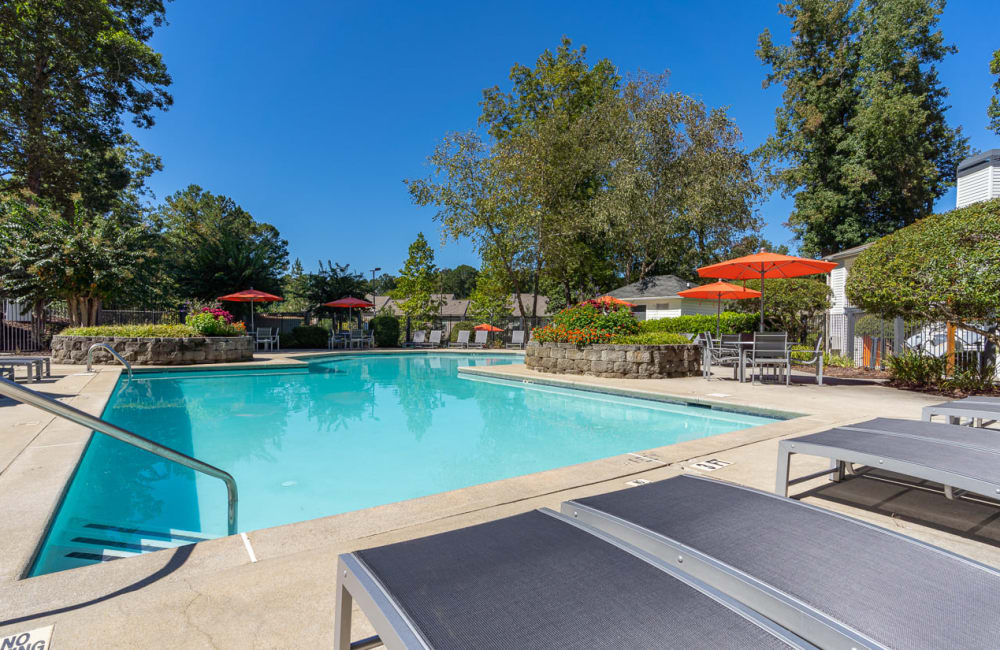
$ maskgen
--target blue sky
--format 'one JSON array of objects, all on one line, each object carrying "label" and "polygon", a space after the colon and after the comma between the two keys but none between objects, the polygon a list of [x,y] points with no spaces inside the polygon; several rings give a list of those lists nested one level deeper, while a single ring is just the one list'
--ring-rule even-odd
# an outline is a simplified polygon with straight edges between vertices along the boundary
[{"label": "blue sky", "polygon": [[[290,255],[314,271],[318,259],[331,259],[366,273],[376,265],[395,274],[417,232],[422,230],[436,248],[438,265],[479,264],[468,243],[441,243],[432,209],[412,206],[402,179],[426,175],[425,159],[445,132],[475,128],[482,88],[505,85],[513,62],[531,65],[544,48],[555,48],[563,34],[588,47],[588,59],[610,58],[622,72],[671,70],[671,88],[700,98],[711,106],[728,106],[751,149],[770,134],[781,90],[760,88],[766,71],[754,54],[759,33],[766,27],[782,42],[788,39],[788,21],[777,14],[777,3],[766,0],[722,0],[715,2],[365,2],[218,0],[177,0],[167,5],[168,26],[157,32],[152,45],[163,54],[173,79],[174,107],[159,115],[155,127],[134,134],[145,148],[162,157],[165,169],[149,182],[159,199],[192,183],[232,197],[260,220],[272,222],[289,242]],[[995,0],[951,0],[940,22],[944,35],[960,49],[940,66],[941,80],[951,89],[949,121],[962,126],[975,149],[1000,147],[1000,138],[986,131],[985,109],[992,90],[987,60],[1000,43],[994,32],[1000,21],[1000,3]],[[760,207],[769,240],[789,243],[792,235],[783,227],[791,202],[776,195]],[[938,204],[941,209],[954,207],[954,189]]]}]

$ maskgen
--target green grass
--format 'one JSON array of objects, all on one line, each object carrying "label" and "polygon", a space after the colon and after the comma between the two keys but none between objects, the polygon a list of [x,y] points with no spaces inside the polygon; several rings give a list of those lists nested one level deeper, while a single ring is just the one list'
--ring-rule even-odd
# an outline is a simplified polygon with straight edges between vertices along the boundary
[{"label": "green grass", "polygon": [[77,336],[124,337],[168,337],[183,338],[204,336],[195,329],[186,325],[175,324],[171,325],[162,325],[144,324],[142,325],[123,325],[68,328],[61,331],[59,335]]}]

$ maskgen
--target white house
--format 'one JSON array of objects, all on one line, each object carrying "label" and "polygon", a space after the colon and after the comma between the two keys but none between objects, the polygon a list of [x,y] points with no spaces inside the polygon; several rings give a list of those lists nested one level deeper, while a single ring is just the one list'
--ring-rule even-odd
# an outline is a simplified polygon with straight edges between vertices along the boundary
[{"label": "white house", "polygon": [[694,299],[681,297],[678,293],[695,285],[673,275],[661,275],[646,278],[642,281],[630,284],[611,291],[608,295],[634,304],[633,313],[638,320],[650,320],[684,315],[703,314],[716,315],[717,301],[713,300]]}]

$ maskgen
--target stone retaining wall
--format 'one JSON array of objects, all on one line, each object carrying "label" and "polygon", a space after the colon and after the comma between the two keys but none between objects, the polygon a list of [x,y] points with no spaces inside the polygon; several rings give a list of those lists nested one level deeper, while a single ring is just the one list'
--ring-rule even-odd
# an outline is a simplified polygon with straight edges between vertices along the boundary
[{"label": "stone retaining wall", "polygon": [[664,378],[694,376],[701,372],[701,351],[698,345],[624,345],[602,344],[580,348],[570,343],[540,343],[532,341],[526,348],[525,363],[528,368],[543,372],[562,374],[588,375],[611,378]]},{"label": "stone retaining wall", "polygon": [[[133,337],[68,336],[55,335],[51,341],[53,363],[86,364],[88,349],[95,343],[107,343],[132,365],[183,365],[247,361],[253,360],[253,339],[249,336],[233,337],[145,338]],[[118,363],[106,349],[94,350],[93,363],[104,365]]]}]

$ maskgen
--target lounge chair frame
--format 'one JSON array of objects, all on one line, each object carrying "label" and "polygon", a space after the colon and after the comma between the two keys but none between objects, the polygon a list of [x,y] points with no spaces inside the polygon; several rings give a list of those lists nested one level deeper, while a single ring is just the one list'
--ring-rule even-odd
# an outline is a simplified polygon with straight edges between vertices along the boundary
[{"label": "lounge chair frame", "polygon": [[449,347],[464,348],[468,348],[469,344],[469,339],[471,330],[460,330],[457,336],[457,340],[454,342],[449,342]]},{"label": "lounge chair frame", "polygon": [[1000,421],[1000,398],[984,396],[976,396],[924,407],[922,411],[922,420],[930,422],[936,416],[945,416],[949,424],[962,424],[962,418],[968,418],[970,426],[987,427]]},{"label": "lounge chair frame", "polygon": [[[929,466],[925,463],[898,458],[887,457],[841,447],[814,443],[802,438],[780,440],[779,446],[775,493],[781,496],[787,496],[789,486],[828,475],[832,481],[837,482],[849,476],[861,474],[861,469],[855,469],[854,464],[893,472],[920,479],[934,482],[943,485],[943,495],[952,500],[967,492],[994,498],[1000,498],[1000,477],[993,481],[986,481],[976,477],[963,475],[949,470]],[[831,459],[831,468],[790,479],[790,459],[793,454],[810,455]],[[837,429],[905,438],[905,434],[872,428],[845,426]]]},{"label": "lounge chair frame", "polygon": [[[406,614],[381,582],[353,552],[338,556],[336,580],[336,596],[334,646],[335,650],[353,650],[369,640],[352,644],[350,638],[353,600],[357,600],[360,608],[374,628],[381,643],[390,650],[398,648],[432,650],[432,646]],[[651,571],[659,570],[717,601],[793,647],[812,648],[812,645],[746,604],[717,588],[691,575],[681,563],[674,563],[574,517],[542,507],[538,511],[585,532],[647,562]]]}]

